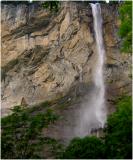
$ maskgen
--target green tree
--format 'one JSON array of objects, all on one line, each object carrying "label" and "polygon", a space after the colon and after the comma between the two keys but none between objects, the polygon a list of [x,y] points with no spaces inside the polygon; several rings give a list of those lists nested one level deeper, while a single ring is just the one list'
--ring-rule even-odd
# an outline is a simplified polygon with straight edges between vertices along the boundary
[{"label": "green tree", "polygon": [[117,102],[116,101],[117,106],[117,110],[108,117],[107,126],[105,129],[105,134],[103,138],[102,139],[94,137],[76,138],[72,140],[64,152],[61,158],[68,159],[98,159],[102,158],[115,159],[131,159],[132,157],[132,100],[131,96],[125,96],[120,98],[119,98]]},{"label": "green tree", "polygon": [[129,97],[127,96],[120,99],[118,103],[117,111],[110,116],[109,116],[107,124],[105,140],[106,152],[106,158],[125,159],[130,159],[132,156],[132,101],[131,97]]},{"label": "green tree", "polygon": [[16,106],[12,109],[13,113],[12,114],[6,117],[2,118],[1,125],[2,129],[1,140],[1,152],[2,158],[7,159],[19,159],[36,158],[40,158],[40,155],[38,154],[42,148],[43,143],[45,139],[41,134],[42,128],[49,126],[47,125],[54,122],[58,117],[49,109],[44,113],[39,113],[35,115],[31,115],[24,107],[20,106]]},{"label": "green tree", "polygon": [[122,39],[122,46],[121,50],[124,52],[131,53],[132,51],[132,2],[130,1],[125,1],[119,8],[120,17],[121,23],[119,30],[119,34]]},{"label": "green tree", "polygon": [[93,136],[92,137],[78,138],[74,138],[71,142],[69,146],[68,146],[63,154],[64,155],[60,158],[69,159],[87,159],[92,158],[90,159],[104,158],[104,145],[102,141],[102,140],[99,139]]},{"label": "green tree", "polygon": [[[47,127],[49,124],[54,122],[58,117],[54,114],[52,110],[48,109],[42,112],[34,110],[27,110],[21,106],[17,106],[13,108],[13,114],[6,117],[2,118],[1,125],[2,130],[1,139],[1,154],[3,159],[14,159],[45,158],[49,158],[44,156],[44,150],[45,146],[47,152],[49,147],[52,157],[53,155],[57,158],[78,159],[97,159],[101,158],[118,159],[132,159],[132,100],[131,96],[126,96],[118,99],[117,104],[117,110],[108,117],[107,126],[105,129],[105,135],[102,139],[94,137],[74,138],[66,148],[63,152],[62,146],[55,140],[47,137],[43,137],[41,133],[43,127]],[[44,108],[50,103],[43,103],[42,107]]]}]

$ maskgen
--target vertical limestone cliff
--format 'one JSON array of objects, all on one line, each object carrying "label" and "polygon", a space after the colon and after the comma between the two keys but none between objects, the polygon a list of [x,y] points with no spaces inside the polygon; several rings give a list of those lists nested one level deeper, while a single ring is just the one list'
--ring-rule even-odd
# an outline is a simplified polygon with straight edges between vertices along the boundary
[{"label": "vertical limestone cliff", "polygon": [[[27,104],[31,105],[48,100],[51,100],[59,98],[68,94],[74,96],[82,96],[89,92],[93,86],[92,75],[97,60],[96,53],[96,47],[91,7],[81,2],[62,2],[61,7],[57,13],[52,12],[42,7],[41,3],[21,4],[2,4],[1,8],[2,18],[1,22],[2,26],[2,56],[1,54],[2,62],[2,115],[8,114],[9,110],[12,106],[21,104],[23,98]],[[111,111],[112,109],[112,97],[126,92],[131,93],[131,80],[129,76],[130,72],[131,57],[128,55],[122,55],[120,52],[120,40],[117,34],[119,23],[118,16],[117,5],[102,4],[103,26],[104,38],[106,53],[105,76],[105,81],[107,93],[108,106]]]}]

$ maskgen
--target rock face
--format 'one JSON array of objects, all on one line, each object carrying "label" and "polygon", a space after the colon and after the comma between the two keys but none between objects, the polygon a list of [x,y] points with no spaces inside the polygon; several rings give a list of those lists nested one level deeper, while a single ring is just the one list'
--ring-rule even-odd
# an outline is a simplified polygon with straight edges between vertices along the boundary
[{"label": "rock face", "polygon": [[[51,100],[65,95],[75,86],[79,86],[81,83],[91,87],[92,81],[92,73],[96,63],[96,56],[95,41],[93,25],[93,21],[91,7],[85,5],[81,2],[62,2],[60,10],[56,14],[41,7],[41,3],[23,4],[19,4],[15,5],[11,4],[2,4],[2,79],[2,115],[9,113],[9,108],[15,105],[19,105],[24,97],[27,104],[32,105],[47,100]],[[118,19],[117,6],[113,6],[104,4],[102,6],[104,39],[107,57],[105,67],[105,82],[107,86],[108,96],[115,95],[122,93],[123,91],[128,92],[130,91],[131,81],[129,77],[129,68],[131,63],[130,56],[120,54],[119,48],[120,40],[118,36],[117,37]]]},{"label": "rock face", "polygon": [[122,53],[120,52],[120,48],[121,40],[118,35],[118,28],[120,24],[120,22],[118,10],[119,5],[113,4],[115,5],[102,5],[103,23],[104,39],[105,43],[106,55],[105,74],[106,96],[107,94],[108,107],[109,113],[113,111],[115,109],[112,105],[113,100],[119,96],[124,94],[128,94],[131,95],[131,70],[131,64],[132,64],[131,60],[131,56],[130,54]]}]

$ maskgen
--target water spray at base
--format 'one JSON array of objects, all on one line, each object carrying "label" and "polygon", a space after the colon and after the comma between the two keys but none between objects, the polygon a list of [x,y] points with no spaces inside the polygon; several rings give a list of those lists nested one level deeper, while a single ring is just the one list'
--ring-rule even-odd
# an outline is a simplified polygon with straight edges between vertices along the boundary
[{"label": "water spray at base", "polygon": [[93,17],[96,43],[96,48],[97,60],[93,73],[93,81],[94,85],[93,89],[91,93],[88,97],[88,100],[82,104],[82,106],[80,110],[79,111],[79,121],[77,125],[77,127],[75,131],[76,136],[84,136],[90,134],[92,130],[102,128],[104,127],[106,120],[106,114],[105,95],[105,88],[104,81],[103,70],[105,58],[105,52],[103,43],[102,26],[102,20],[100,4],[96,3],[97,4],[91,4]]}]

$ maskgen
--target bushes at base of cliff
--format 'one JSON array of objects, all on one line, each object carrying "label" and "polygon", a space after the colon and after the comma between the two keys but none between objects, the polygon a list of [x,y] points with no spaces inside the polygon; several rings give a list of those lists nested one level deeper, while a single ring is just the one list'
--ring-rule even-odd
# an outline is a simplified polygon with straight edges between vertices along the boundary
[{"label": "bushes at base of cliff", "polygon": [[104,145],[102,141],[103,140],[98,139],[98,138],[93,136],[93,137],[77,138],[73,139],[70,144],[66,149],[61,158],[66,159],[85,159],[85,158],[89,159],[93,159],[104,158],[105,153],[104,155],[105,150]]},{"label": "bushes at base of cliff", "polygon": [[131,96],[124,96],[126,97],[121,97],[117,102],[117,110],[116,112],[109,116],[107,123],[107,127],[105,130],[105,136],[103,139],[99,139],[95,137],[76,138],[72,140],[70,144],[66,149],[61,158],[68,159],[80,159],[78,158],[87,159],[107,158],[110,159],[131,159],[132,157],[132,101]]},{"label": "bushes at base of cliff", "polygon": [[[56,143],[52,141],[45,141],[49,138],[42,136],[41,132],[43,128],[45,128],[50,124],[57,120],[59,118],[58,117],[52,110],[48,109],[43,113],[37,113],[36,115],[32,115],[29,111],[21,106],[15,106],[12,110],[13,114],[3,118],[2,117],[1,124],[2,129],[1,140],[1,155],[2,159],[18,159],[37,158],[43,158],[45,157],[41,157],[41,154],[42,148],[47,147],[47,148],[51,146],[53,147],[57,146],[58,148],[61,146]],[[54,155],[56,151],[55,149],[54,153]],[[45,144],[49,143],[48,144],[48,145]]]},{"label": "bushes at base of cliff", "polygon": [[117,108],[116,112],[109,116],[107,123],[107,127],[105,131],[106,135],[105,136],[106,156],[106,158],[125,159],[130,159],[132,156],[132,97],[130,96],[126,96],[119,98],[117,104]]},{"label": "bushes at base of cliff", "polygon": [[[50,156],[55,158],[74,159],[101,159],[105,158],[112,159],[132,159],[132,96],[125,96],[118,99],[116,103],[117,105],[117,110],[113,114],[108,117],[107,126],[105,129],[105,136],[101,139],[94,137],[76,138],[71,141],[68,147],[67,146],[64,152],[63,146],[59,144],[56,140],[45,137],[41,135],[42,128],[47,126],[55,121],[59,117],[51,110],[47,109],[47,107],[50,103],[47,102],[43,103],[42,108],[46,107],[45,112],[37,112],[37,108],[33,110],[29,110],[21,107],[22,106],[16,106],[13,110],[13,114],[6,117],[2,118],[1,125],[2,129],[1,142],[2,146],[1,151],[3,159],[12,159],[16,158],[20,159],[35,158],[49,158]],[[49,155],[43,155],[48,152],[49,152]]]}]

